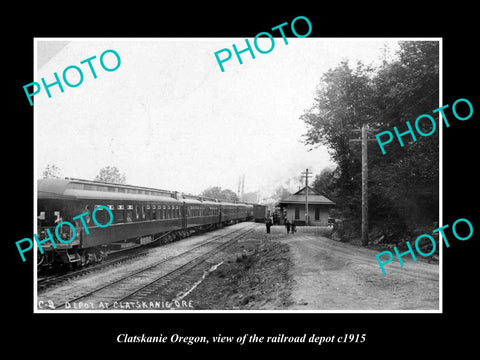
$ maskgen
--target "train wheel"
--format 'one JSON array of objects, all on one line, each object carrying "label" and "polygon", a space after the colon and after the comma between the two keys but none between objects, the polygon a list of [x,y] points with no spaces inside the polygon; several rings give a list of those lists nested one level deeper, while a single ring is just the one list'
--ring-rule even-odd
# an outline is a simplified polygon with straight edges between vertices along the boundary
[{"label": "train wheel", "polygon": [[80,255],[80,259],[79,263],[80,267],[83,267],[87,265],[87,259],[84,252]]}]

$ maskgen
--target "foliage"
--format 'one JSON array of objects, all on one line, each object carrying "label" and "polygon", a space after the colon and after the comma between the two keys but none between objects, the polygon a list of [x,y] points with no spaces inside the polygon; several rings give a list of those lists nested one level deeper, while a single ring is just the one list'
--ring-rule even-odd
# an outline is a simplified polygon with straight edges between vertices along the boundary
[{"label": "foliage", "polygon": [[125,174],[121,174],[119,170],[114,166],[107,166],[100,169],[99,174],[95,177],[94,181],[100,181],[112,183],[125,184],[126,182],[126,178]]},{"label": "foliage", "polygon": [[[359,130],[364,123],[374,130],[368,137],[374,139],[374,134],[386,130],[393,131],[394,125],[402,132],[407,130],[406,120],[413,126],[416,118],[423,113],[432,115],[432,110],[438,108],[439,70],[439,53],[438,42],[432,41],[401,42],[397,60],[389,62],[384,61],[380,67],[375,69],[358,62],[353,70],[347,62],[343,62],[323,75],[312,107],[301,116],[308,129],[303,141],[307,146],[327,145],[331,156],[338,166],[335,170],[322,172],[315,180],[313,186],[337,203],[337,209],[344,219],[359,229],[361,213],[361,153],[360,142],[351,140],[360,138]],[[438,132],[438,116],[434,116],[437,121],[437,131],[429,137],[417,136],[416,143],[408,136],[403,137],[404,147],[392,143],[387,146],[387,155],[382,155],[376,142],[371,140],[368,145],[369,191],[369,216],[371,228],[381,229],[395,235],[407,233],[418,226],[434,222],[438,217],[438,153],[439,149]],[[427,120],[422,130],[429,133],[431,126]]]},{"label": "foliage", "polygon": [[324,168],[320,174],[316,175],[312,183],[311,187],[324,196],[330,199],[336,198],[336,187],[337,175],[336,168]]},{"label": "foliage", "polygon": [[238,197],[236,193],[229,189],[221,189],[223,188],[217,186],[213,186],[206,189],[199,195],[201,196],[210,197],[212,198],[230,201],[239,201]]},{"label": "foliage", "polygon": [[47,178],[62,178],[61,171],[61,169],[55,165],[53,164],[47,164],[42,174],[44,179]]}]

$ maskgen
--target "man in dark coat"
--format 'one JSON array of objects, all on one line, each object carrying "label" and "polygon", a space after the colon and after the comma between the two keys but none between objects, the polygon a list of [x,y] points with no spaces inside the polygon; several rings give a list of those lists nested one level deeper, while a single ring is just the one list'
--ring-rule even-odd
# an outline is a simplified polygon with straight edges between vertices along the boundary
[{"label": "man in dark coat", "polygon": [[270,217],[269,216],[266,220],[266,232],[269,233],[270,233],[270,227],[272,226],[272,222]]}]

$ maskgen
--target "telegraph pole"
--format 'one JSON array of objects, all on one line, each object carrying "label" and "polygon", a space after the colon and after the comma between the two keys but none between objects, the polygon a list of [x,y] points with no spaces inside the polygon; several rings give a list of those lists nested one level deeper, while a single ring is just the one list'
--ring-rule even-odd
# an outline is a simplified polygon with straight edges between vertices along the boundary
[{"label": "telegraph pole", "polygon": [[362,179],[361,192],[362,196],[361,203],[362,210],[361,229],[361,233],[362,245],[368,245],[369,239],[368,231],[369,227],[368,214],[368,145],[368,141],[377,141],[374,139],[368,139],[368,131],[378,131],[378,129],[370,129],[367,124],[363,124],[361,129],[354,129],[351,131],[356,132],[361,131],[361,139],[350,139],[349,142],[361,142],[361,150],[362,172]]},{"label": "telegraph pole", "polygon": [[309,222],[308,203],[308,178],[312,175],[308,173],[310,172],[309,171],[307,167],[306,171],[301,173],[303,177],[304,175],[305,177],[305,191],[306,196],[305,209],[305,222],[306,226],[309,226]]}]

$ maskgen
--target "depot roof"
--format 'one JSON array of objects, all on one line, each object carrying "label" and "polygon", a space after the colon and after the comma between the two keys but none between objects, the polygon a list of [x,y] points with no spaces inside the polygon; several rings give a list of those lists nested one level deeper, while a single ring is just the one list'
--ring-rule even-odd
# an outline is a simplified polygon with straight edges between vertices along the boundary
[{"label": "depot roof", "polygon": [[[280,200],[278,204],[304,204],[306,201],[306,197],[307,193],[304,187],[295,193],[287,197]],[[335,205],[335,203],[319,193],[314,189],[308,186],[308,203],[311,204]]]}]

